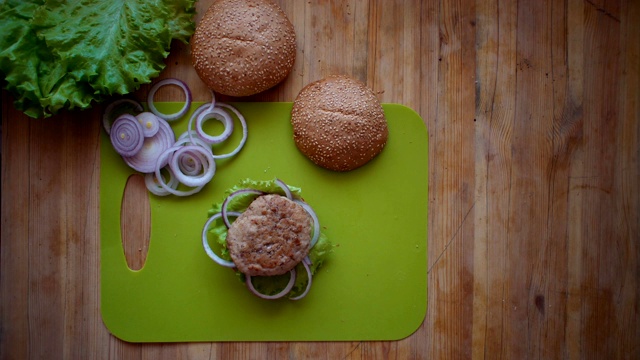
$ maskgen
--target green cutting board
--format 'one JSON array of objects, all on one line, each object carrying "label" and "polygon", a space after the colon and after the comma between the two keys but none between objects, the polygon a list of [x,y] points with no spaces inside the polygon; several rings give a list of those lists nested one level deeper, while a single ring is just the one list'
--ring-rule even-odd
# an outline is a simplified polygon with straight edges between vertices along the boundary
[{"label": "green cutting board", "polygon": [[[125,185],[129,176],[134,173],[113,150],[104,131],[101,140],[100,207],[101,265],[101,310],[104,323],[113,335],[128,342],[397,340],[412,334],[424,320],[427,304],[427,268],[428,138],[424,122],[412,109],[396,104],[383,104],[389,127],[389,140],[382,153],[368,164],[351,172],[341,173],[329,171],[316,166],[298,152],[293,141],[290,120],[291,103],[236,103],[248,122],[249,135],[245,147],[236,157],[219,161],[215,177],[200,193],[186,198],[150,196],[151,214],[150,241],[146,263],[140,271],[131,271],[126,264],[120,232],[120,212]],[[317,212],[323,231],[337,247],[315,277],[310,293],[300,301],[260,299],[250,293],[231,271],[216,264],[204,253],[200,236],[210,205],[223,200],[224,191],[242,179],[269,180],[277,177],[291,185],[301,187],[305,199]],[[188,115],[172,124],[177,135],[186,129]],[[167,112],[183,105],[176,103],[158,104],[159,110]],[[232,149],[241,136],[238,129],[226,146]]]}]

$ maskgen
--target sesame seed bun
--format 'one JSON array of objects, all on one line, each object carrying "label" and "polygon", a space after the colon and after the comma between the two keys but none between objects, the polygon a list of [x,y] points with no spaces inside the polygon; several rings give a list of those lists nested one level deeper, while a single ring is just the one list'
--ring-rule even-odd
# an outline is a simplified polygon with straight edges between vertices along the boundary
[{"label": "sesame seed bun", "polygon": [[217,0],[210,6],[197,26],[191,41],[192,49],[192,63],[198,75],[209,88],[220,94],[239,97],[253,95],[268,89],[283,81],[292,70],[296,55],[296,38],[293,26],[280,7],[269,0]]},{"label": "sesame seed bun", "polygon": [[271,194],[258,197],[249,206],[232,224],[228,231],[226,241],[230,256],[240,272],[252,276],[269,276],[285,274],[297,265],[308,254],[310,247],[312,225],[313,221],[311,217],[302,206],[280,195]]},{"label": "sesame seed bun", "polygon": [[388,135],[388,128],[382,107],[372,90],[358,80],[342,75],[334,75],[309,84],[301,90],[294,102],[291,117],[294,141],[301,152],[317,165],[335,171],[349,171],[364,165],[381,152],[386,143]]}]

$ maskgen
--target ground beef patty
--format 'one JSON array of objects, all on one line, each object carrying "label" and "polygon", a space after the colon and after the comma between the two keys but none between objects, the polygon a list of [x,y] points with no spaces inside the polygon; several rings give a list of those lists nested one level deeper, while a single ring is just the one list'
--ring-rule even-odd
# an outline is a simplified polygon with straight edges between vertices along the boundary
[{"label": "ground beef patty", "polygon": [[289,271],[294,267],[308,254],[311,237],[312,218],[302,206],[282,196],[270,194],[258,197],[232,224],[227,233],[227,247],[233,261],[242,273],[252,276],[270,276],[283,274]]}]

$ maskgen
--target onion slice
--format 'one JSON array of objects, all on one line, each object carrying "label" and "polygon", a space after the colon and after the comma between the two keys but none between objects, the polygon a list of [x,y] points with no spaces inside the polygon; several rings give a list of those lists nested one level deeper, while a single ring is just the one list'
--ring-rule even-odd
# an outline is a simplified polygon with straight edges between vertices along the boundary
[{"label": "onion slice", "polygon": [[307,255],[302,262],[301,262],[304,267],[307,273],[308,279],[306,287],[304,291],[300,295],[293,297],[290,298],[290,300],[299,300],[303,298],[307,295],[310,290],[312,283],[312,272],[310,266],[310,260]]},{"label": "onion slice", "polygon": [[180,171],[184,174],[188,176],[196,176],[201,172],[204,167],[203,163],[205,159],[198,154],[186,151],[177,161],[178,167]]},{"label": "onion slice", "polygon": [[232,151],[230,153],[219,155],[214,154],[214,159],[221,159],[228,158],[234,156],[242,149],[245,144],[247,140],[248,135],[248,131],[246,121],[242,114],[234,107],[225,103],[217,103],[216,107],[217,106],[225,108],[231,110],[236,116],[240,122],[242,126],[243,135],[241,140],[237,147]]},{"label": "onion slice", "polygon": [[[203,246],[207,255],[213,260],[220,265],[231,268],[235,268],[236,266],[234,262],[223,259],[214,252],[209,245],[207,233],[208,233],[211,223],[222,216],[220,212],[213,215],[208,219],[203,228],[202,235]],[[231,212],[227,215],[238,216],[241,214],[237,212]]]},{"label": "onion slice", "polygon": [[[158,180],[156,180],[155,173],[145,173],[145,184],[148,190],[153,194],[159,196],[166,196],[171,194],[167,191],[160,185]],[[163,178],[168,187],[173,188],[171,189],[176,189],[179,183],[173,174],[171,170],[167,167],[167,171],[169,175],[170,179],[168,182]]]},{"label": "onion slice", "polygon": [[[157,160],[163,152],[172,146],[175,140],[175,136],[171,127],[166,121],[159,119],[159,130],[154,136],[144,139],[144,143],[142,149],[132,156],[128,157],[123,157],[125,163],[135,170],[144,173],[150,173],[154,172],[158,164]],[[168,159],[158,165],[161,168],[166,166]]]},{"label": "onion slice", "polygon": [[203,104],[196,109],[191,115],[187,125],[187,131],[182,134],[188,137],[193,144],[195,138],[199,138],[197,131],[193,129],[193,123],[199,116],[203,112],[214,108],[214,102],[208,103]]},{"label": "onion slice", "polygon": [[194,131],[191,131],[191,134],[187,132],[181,134],[177,141],[175,145],[197,145],[210,150],[210,145],[209,145],[203,140],[196,135],[195,137],[189,135],[193,135]]},{"label": "onion slice", "polygon": [[[199,137],[207,143],[212,145],[221,143],[230,137],[234,129],[234,122],[227,112],[218,107],[214,107],[208,109],[197,116],[196,125],[196,131]],[[203,123],[210,119],[215,119],[222,123],[224,127],[224,131],[220,135],[213,136],[206,133],[203,128]]]},{"label": "onion slice", "polygon": [[[194,130],[187,130],[178,136],[177,140],[179,141],[184,139],[188,139],[189,141],[190,142],[195,144],[195,141],[191,141],[194,139],[198,140],[202,140],[197,137],[197,132]],[[203,144],[207,144],[203,141],[202,142]],[[195,134],[195,138],[194,136]]]},{"label": "onion slice", "polygon": [[155,135],[158,131],[160,127],[160,123],[159,118],[154,114],[150,112],[143,112],[135,116],[142,126],[143,130],[144,137],[151,137]]},{"label": "onion slice", "polygon": [[223,202],[221,208],[221,212],[224,224],[229,229],[231,225],[227,215],[227,207],[230,201],[234,198],[239,195],[246,194],[254,194],[261,195],[266,194],[262,191],[253,189],[242,189],[235,191],[228,195]]},{"label": "onion slice", "polygon": [[247,286],[252,293],[257,296],[264,299],[269,299],[269,300],[281,298],[288,294],[294,286],[296,278],[296,271],[294,267],[293,269],[289,271],[290,277],[288,284],[278,293],[273,295],[269,295],[263,294],[257,291],[253,285],[251,276],[245,274],[245,277]]},{"label": "onion slice", "polygon": [[289,200],[293,200],[293,196],[291,191],[287,184],[281,180],[276,178],[275,181],[276,184],[284,191],[285,195]]},{"label": "onion slice", "polygon": [[203,186],[195,187],[189,190],[180,190],[176,188],[172,188],[161,176],[161,170],[167,162],[170,156],[173,154],[174,148],[169,148],[165,151],[158,157],[156,167],[154,172],[156,180],[161,187],[166,191],[174,195],[179,196],[188,196],[196,193],[200,191]]},{"label": "onion slice", "polygon": [[[147,100],[148,106],[151,112],[157,116],[167,121],[173,121],[178,119],[185,115],[188,111],[191,105],[192,99],[192,95],[190,90],[186,84],[182,81],[178,79],[172,78],[164,79],[158,82],[150,89]],[[182,108],[177,112],[170,114],[164,114],[157,110],[154,103],[154,97],[159,88],[167,85],[175,85],[180,87],[184,91],[185,95],[185,102]]]},{"label": "onion slice", "polygon": [[113,120],[114,122],[116,118],[123,114],[128,113],[127,109],[128,110],[132,107],[135,111],[139,112],[143,112],[143,106],[138,101],[131,99],[126,98],[122,98],[112,102],[105,108],[102,119],[103,127],[108,135],[110,134]]},{"label": "onion slice", "polygon": [[[216,166],[210,150],[196,145],[185,145],[183,146],[175,146],[171,148],[174,152],[169,164],[170,167],[179,182],[189,187],[196,187],[203,186],[211,180],[215,174]],[[179,161],[186,153],[195,161],[199,161],[204,172],[200,175],[187,175],[180,166]]]},{"label": "onion slice", "polygon": [[319,238],[320,230],[319,220],[315,212],[308,204],[303,201],[295,199],[294,202],[295,202],[302,206],[309,214],[312,217],[314,225],[313,234],[310,244],[310,248],[313,248],[317,242]]},{"label": "onion slice", "polygon": [[115,151],[122,156],[126,157],[135,155],[142,149],[144,141],[143,128],[134,116],[127,114],[123,114],[114,121],[110,135],[110,139]]}]

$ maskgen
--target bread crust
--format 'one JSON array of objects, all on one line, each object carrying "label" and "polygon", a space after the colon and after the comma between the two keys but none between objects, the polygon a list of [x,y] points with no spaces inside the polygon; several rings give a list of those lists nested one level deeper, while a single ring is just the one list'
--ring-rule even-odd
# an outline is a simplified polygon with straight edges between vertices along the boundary
[{"label": "bread crust", "polygon": [[207,10],[198,24],[191,41],[191,55],[192,63],[199,77],[212,90],[221,94],[238,97],[253,95],[269,89],[284,80],[292,70],[296,56],[296,38],[293,26],[281,8],[276,4],[268,0],[217,0]]},{"label": "bread crust", "polygon": [[270,194],[258,197],[249,206],[232,224],[228,231],[226,240],[228,249],[232,259],[239,271],[250,276],[269,276],[285,274],[297,265],[308,254],[310,247],[312,223],[313,221],[311,217],[302,206],[280,195]]},{"label": "bread crust", "polygon": [[366,164],[380,153],[386,144],[388,137],[388,127],[381,104],[371,89],[358,80],[342,75],[333,75],[309,84],[303,88],[294,101],[291,117],[295,144],[301,152],[317,165],[335,171],[351,171]]}]

